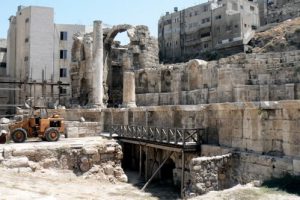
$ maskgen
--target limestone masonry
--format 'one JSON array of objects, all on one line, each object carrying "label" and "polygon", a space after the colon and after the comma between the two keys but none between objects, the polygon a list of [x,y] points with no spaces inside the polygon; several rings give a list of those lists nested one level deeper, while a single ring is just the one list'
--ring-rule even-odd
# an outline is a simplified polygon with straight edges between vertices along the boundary
[{"label": "limestone masonry", "polygon": [[[20,144],[7,143],[0,146],[0,166],[14,170],[20,173],[48,169],[72,170],[78,176],[114,182],[128,182],[123,169],[136,170],[146,182],[143,191],[154,178],[180,188],[183,198],[232,187],[237,184],[244,184],[254,181],[263,181],[288,175],[300,176],[300,35],[299,0],[280,1],[214,0],[182,10],[174,9],[174,13],[168,13],[160,18],[158,25],[158,39],[151,36],[147,26],[124,24],[109,26],[99,20],[95,20],[89,32],[83,25],[59,25],[53,23],[53,9],[45,7],[19,7],[16,16],[11,16],[7,40],[0,40],[0,106],[4,108],[1,114],[7,117],[0,120],[0,136],[5,136],[11,123],[31,116],[31,110],[24,108],[24,101],[37,105],[39,100],[44,100],[48,114],[58,114],[64,118],[66,134],[57,142],[30,141]],[[116,34],[126,32],[130,41],[126,46],[115,40]]]}]

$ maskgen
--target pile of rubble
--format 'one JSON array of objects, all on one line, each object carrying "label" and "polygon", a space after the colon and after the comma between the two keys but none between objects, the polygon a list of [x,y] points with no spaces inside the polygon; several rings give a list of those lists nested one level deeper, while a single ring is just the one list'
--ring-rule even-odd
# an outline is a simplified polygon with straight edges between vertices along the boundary
[{"label": "pile of rubble", "polygon": [[288,20],[279,24],[276,26],[268,30],[261,32],[256,33],[255,37],[250,41],[250,46],[252,46],[253,47],[252,52],[255,53],[278,52],[290,51],[295,50],[299,50],[300,48],[300,17],[297,18]]},{"label": "pile of rubble", "polygon": [[107,180],[114,183],[118,181],[123,182],[127,182],[127,177],[121,167],[121,160],[123,156],[121,147],[115,140],[107,140],[100,137],[92,137],[88,138],[71,138],[53,143],[43,142],[31,142],[20,144],[13,143],[4,145],[0,147],[0,167],[11,169],[17,172],[33,172],[46,169],[65,170],[71,170],[77,175],[82,175],[86,178],[95,178],[98,180]]}]

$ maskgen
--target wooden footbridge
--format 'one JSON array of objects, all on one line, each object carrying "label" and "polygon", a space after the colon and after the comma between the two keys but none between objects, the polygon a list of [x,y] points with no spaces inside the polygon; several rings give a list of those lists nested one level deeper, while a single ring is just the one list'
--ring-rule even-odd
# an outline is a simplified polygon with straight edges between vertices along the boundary
[{"label": "wooden footbridge", "polygon": [[[153,173],[151,177],[144,186],[141,190],[144,190],[166,162],[174,152],[178,152],[182,154],[181,159],[182,165],[180,166],[185,166],[185,152],[195,152],[200,151],[201,145],[203,142],[203,138],[205,134],[205,129],[201,128],[167,128],[147,126],[121,125],[112,125],[110,131],[110,136],[123,142],[133,144],[139,145],[140,149],[139,150],[139,168],[140,176],[142,173],[142,148],[143,146],[147,147],[145,152],[146,160],[146,167],[148,164],[148,147],[150,147],[169,151],[168,157],[164,158],[157,170]],[[181,174],[181,194],[183,198],[184,184],[184,167],[182,167]],[[145,169],[145,180],[148,177],[147,166]]]}]

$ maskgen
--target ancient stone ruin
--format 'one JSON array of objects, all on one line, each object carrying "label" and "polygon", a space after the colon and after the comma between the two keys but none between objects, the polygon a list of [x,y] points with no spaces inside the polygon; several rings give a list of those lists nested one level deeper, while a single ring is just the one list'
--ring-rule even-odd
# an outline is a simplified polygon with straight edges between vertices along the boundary
[{"label": "ancient stone ruin", "polygon": [[[71,67],[72,91],[73,99],[81,105],[91,105],[95,104],[95,99],[102,99],[100,105],[107,106],[122,105],[125,107],[132,107],[136,106],[135,87],[135,75],[133,71],[134,70],[153,67],[157,67],[158,63],[158,50],[157,41],[150,36],[147,26],[133,26],[124,24],[124,25],[113,26],[113,28],[101,31],[103,35],[103,43],[97,44],[95,40],[97,39],[102,41],[102,38],[95,38],[95,32],[82,35],[75,35],[72,53],[72,69]],[[118,46],[113,40],[117,34],[126,30],[131,43],[125,47]],[[103,65],[103,69],[101,72],[101,76],[95,78],[95,71],[97,67]],[[103,57],[93,53],[97,48],[101,49]],[[100,91],[94,90],[94,89],[98,83]],[[103,94],[103,96],[95,96],[96,93]],[[103,62],[95,63],[96,60],[103,60]],[[98,78],[103,76],[103,80]],[[99,82],[104,84],[100,85],[99,86]],[[99,23],[95,22],[95,26]]]},{"label": "ancient stone ruin", "polygon": [[[127,181],[123,168],[135,169],[146,182],[142,190],[146,189],[153,179],[168,180],[179,188],[182,196],[201,195],[210,191],[226,189],[238,184],[243,184],[256,180],[262,181],[287,174],[300,175],[300,133],[298,129],[300,118],[300,49],[283,52],[251,53],[242,53],[218,60],[208,61],[194,59],[185,63],[159,64],[157,41],[151,37],[146,26],[119,25],[111,28],[102,28],[102,21],[95,21],[93,32],[75,35],[72,51],[71,78],[73,108],[49,110],[49,113],[57,113],[64,117],[68,138],[54,144],[36,143],[28,147],[28,143],[17,146],[10,144],[0,148],[0,166],[28,171],[33,171],[43,168],[55,168],[68,169],[87,177],[101,177],[110,181]],[[126,30],[131,43],[124,46],[113,40],[117,34]],[[103,139],[104,136],[114,139]],[[5,124],[2,129],[8,129]]]},{"label": "ancient stone ruin", "polygon": [[[298,68],[300,61],[300,50],[281,52],[258,53],[246,54],[242,53],[215,61],[191,60],[189,62],[164,65],[158,63],[157,44],[149,35],[147,28],[143,26],[120,25],[103,31],[103,66],[103,88],[104,92],[103,105],[110,107],[130,107],[126,109],[116,109],[108,108],[100,110],[102,130],[109,132],[114,125],[123,125],[129,129],[117,129],[124,134],[130,133],[131,128],[141,135],[139,128],[147,130],[151,127],[158,127],[162,132],[157,132],[163,138],[163,128],[180,129],[203,129],[201,151],[181,153],[180,151],[173,154],[165,161],[169,167],[173,165],[172,182],[183,187],[187,184],[191,184],[191,193],[202,194],[212,190],[218,190],[226,188],[238,183],[245,183],[255,180],[264,180],[274,177],[279,177],[286,173],[299,174],[299,147],[296,142],[298,137],[297,127],[299,115],[298,108],[300,88]],[[90,67],[96,58],[91,55],[94,43],[90,34],[75,36],[73,57],[72,86],[74,90],[73,97],[79,99],[80,105],[87,105],[92,102],[92,97],[83,88],[92,88],[92,84],[87,81],[91,75]],[[125,160],[129,159],[132,166],[144,165],[144,169],[138,168],[147,181],[168,155],[170,150],[147,144],[147,139],[142,147],[136,143],[128,143],[131,137],[137,138],[131,134],[124,144]],[[116,34],[126,30],[130,39],[130,45],[123,47],[112,40]],[[154,163],[154,169],[149,169],[150,163]],[[84,102],[79,98],[85,98]]]}]

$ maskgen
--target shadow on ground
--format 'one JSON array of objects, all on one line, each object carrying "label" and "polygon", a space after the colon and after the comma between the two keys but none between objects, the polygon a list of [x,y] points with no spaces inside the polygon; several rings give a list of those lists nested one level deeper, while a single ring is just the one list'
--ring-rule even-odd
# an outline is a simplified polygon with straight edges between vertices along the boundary
[{"label": "shadow on ground", "polygon": [[[145,192],[149,193],[154,197],[156,197],[161,200],[168,200],[172,199],[173,200],[180,199],[180,189],[176,187],[169,181],[165,181],[159,180],[161,181],[152,181],[145,190]],[[139,189],[141,189],[146,183],[144,179],[140,177],[139,176],[138,172],[134,171],[130,171],[126,170],[125,172],[128,177],[128,183],[132,184],[133,185]]]},{"label": "shadow on ground", "polygon": [[288,193],[295,194],[300,196],[300,176],[292,176],[288,174],[281,178],[274,178],[270,180],[266,181],[262,184],[262,186],[270,188],[275,188],[275,189],[284,191]]}]

